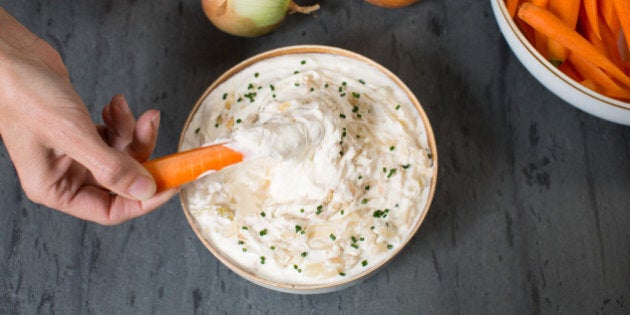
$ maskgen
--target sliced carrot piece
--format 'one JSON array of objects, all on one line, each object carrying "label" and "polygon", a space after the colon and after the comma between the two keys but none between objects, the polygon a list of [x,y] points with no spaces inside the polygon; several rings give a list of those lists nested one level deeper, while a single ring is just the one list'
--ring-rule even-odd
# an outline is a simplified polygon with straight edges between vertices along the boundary
[{"label": "sliced carrot piece", "polygon": [[531,3],[541,8],[548,8],[549,2],[549,0],[531,0]]},{"label": "sliced carrot piece", "polygon": [[588,22],[592,30],[597,37],[601,39],[599,28],[599,16],[598,11],[597,0],[584,0],[583,2],[584,6],[584,10],[587,16]]},{"label": "sliced carrot piece", "polygon": [[519,0],[506,0],[506,5],[508,12],[512,18],[515,16],[519,4]]},{"label": "sliced carrot piece", "polygon": [[220,170],[225,167],[239,162],[243,160],[243,154],[221,145],[213,145],[176,153],[171,155],[148,161],[142,164],[153,176],[156,182],[158,191],[180,186],[196,179],[204,173],[211,170]]},{"label": "sliced carrot piece", "polygon": [[579,81],[580,84],[592,90],[602,93],[595,83],[591,80],[590,79],[586,79],[586,80]]},{"label": "sliced carrot piece", "polygon": [[[535,31],[535,46],[539,53],[541,53],[544,57],[548,59],[548,39],[546,36],[541,33],[537,31]],[[549,0],[531,0],[531,3],[541,8],[547,9],[549,2]]]},{"label": "sliced carrot piece", "polygon": [[576,70],[582,78],[591,80],[601,87],[607,91],[621,91],[622,89],[618,84],[613,81],[604,71],[581,56],[577,54],[572,53],[568,56],[570,61],[574,66]]},{"label": "sliced carrot piece", "polygon": [[615,11],[614,4],[613,0],[599,0],[599,10],[604,18],[605,21],[614,34],[617,35],[621,27],[619,19]]},{"label": "sliced carrot piece", "polygon": [[[582,0],[549,0],[549,11],[552,13],[565,23],[569,28],[574,29],[576,28],[580,7]],[[555,64],[561,64],[567,58],[567,50],[563,45],[550,38],[548,45],[548,59]]]},{"label": "sliced carrot piece", "polygon": [[571,63],[568,59],[557,68],[572,79],[579,82],[582,80],[580,76],[575,69]]},{"label": "sliced carrot piece", "polygon": [[627,86],[630,86],[630,78],[609,59],[578,33],[574,30],[570,28],[553,14],[546,10],[529,3],[523,3],[519,8],[517,15],[535,29],[550,38],[557,41],[571,51],[601,68]]},{"label": "sliced carrot piece", "polygon": [[[599,51],[605,55],[612,60],[611,56],[609,55],[608,48],[606,44],[603,40],[600,35],[596,33],[591,24],[585,8],[580,11],[580,15],[579,20],[583,35]],[[595,22],[599,28],[599,22],[597,19]]]},{"label": "sliced carrot piece", "polygon": [[600,19],[599,24],[600,28],[600,32],[603,41],[606,47],[607,54],[612,62],[620,68],[623,69],[623,64],[617,40],[618,37],[614,35],[612,30],[609,27],[604,21]]},{"label": "sliced carrot piece", "polygon": [[626,41],[626,45],[630,51],[630,0],[614,0],[614,6],[616,10],[617,15],[624,33]]}]

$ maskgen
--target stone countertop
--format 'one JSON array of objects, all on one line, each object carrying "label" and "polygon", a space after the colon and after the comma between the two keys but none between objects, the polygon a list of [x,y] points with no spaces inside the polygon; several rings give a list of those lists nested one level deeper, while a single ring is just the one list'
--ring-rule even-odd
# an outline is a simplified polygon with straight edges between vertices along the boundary
[{"label": "stone countertop", "polygon": [[389,10],[371,6],[360,0],[321,0],[322,9],[314,16],[291,15],[275,33],[255,39],[236,38],[218,31],[204,17],[199,0],[154,0],[16,1],[0,0],[0,5],[60,51],[68,67],[72,81],[97,122],[103,105],[116,93],[125,93],[135,114],[150,108],[161,109],[162,121],[155,157],[175,152],[181,127],[197,98],[222,73],[247,57],[273,48],[297,44],[325,44],[352,50],[379,62],[400,77],[421,100],[436,133],[440,164],[438,186],[433,206],[418,233],[398,257],[383,270],[362,283],[339,292],[307,296],[283,294],[254,285],[229,270],[210,254],[190,229],[177,198],[148,215],[111,228],[88,223],[33,203],[26,199],[4,146],[0,147],[0,313],[188,314],[192,313],[319,314],[344,313],[385,314],[463,313],[468,314],[587,313],[628,314],[630,306],[630,128],[597,119],[568,105],[539,84],[516,59],[501,36],[487,0],[426,0],[405,9]]}]

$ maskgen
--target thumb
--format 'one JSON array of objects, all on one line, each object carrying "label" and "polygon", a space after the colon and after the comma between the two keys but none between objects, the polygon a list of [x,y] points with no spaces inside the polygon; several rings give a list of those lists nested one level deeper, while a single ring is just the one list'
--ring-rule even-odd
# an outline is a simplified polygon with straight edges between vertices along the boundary
[{"label": "thumb", "polygon": [[112,192],[131,199],[142,200],[150,199],[156,192],[156,184],[151,174],[137,161],[125,153],[114,149],[108,146],[96,135],[96,138],[92,137],[93,141],[83,141],[83,146],[74,146],[68,153],[71,157],[88,169],[94,178],[98,183]]}]

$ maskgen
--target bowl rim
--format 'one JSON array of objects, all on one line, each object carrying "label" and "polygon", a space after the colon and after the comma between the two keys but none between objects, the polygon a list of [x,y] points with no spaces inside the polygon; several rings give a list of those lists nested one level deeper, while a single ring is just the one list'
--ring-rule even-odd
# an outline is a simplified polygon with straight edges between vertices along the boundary
[{"label": "bowl rim", "polygon": [[[630,103],[625,102],[609,97],[586,87],[569,77],[554,66],[547,59],[542,56],[523,34],[516,24],[513,18],[511,18],[504,0],[491,0],[497,5],[499,9],[498,11],[516,38],[527,51],[545,68],[566,84],[574,88],[583,94],[596,100],[619,109],[630,111]],[[552,88],[543,83],[548,90]],[[528,67],[523,64],[526,69]]]},{"label": "bowl rim", "polygon": [[224,255],[207,240],[203,237],[187,207],[183,188],[179,194],[183,211],[190,225],[197,237],[214,256],[232,271],[249,281],[270,289],[282,292],[290,293],[309,294],[330,292],[348,287],[368,278],[397,257],[400,253],[414,237],[427,215],[433,200],[436,189],[438,173],[438,153],[434,134],[429,119],[420,103],[414,94],[396,75],[375,61],[352,51],[336,47],[323,45],[293,45],[272,49],[252,56],[237,64],[225,72],[212,83],[199,98],[190,112],[180,135],[178,150],[182,150],[185,136],[192,120],[209,94],[220,85],[239,72],[258,62],[276,57],[293,54],[321,53],[344,56],[364,63],[377,69],[394,82],[406,95],[418,114],[423,124],[433,164],[433,172],[430,185],[430,190],[425,205],[419,218],[401,244],[388,257],[377,264],[353,276],[338,281],[322,284],[287,284],[266,279],[248,271]]}]

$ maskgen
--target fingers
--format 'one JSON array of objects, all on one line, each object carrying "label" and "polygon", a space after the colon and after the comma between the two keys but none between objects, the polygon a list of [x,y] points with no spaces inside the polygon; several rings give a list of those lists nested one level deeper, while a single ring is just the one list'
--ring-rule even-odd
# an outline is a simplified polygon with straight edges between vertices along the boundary
[{"label": "fingers", "polygon": [[86,220],[98,223],[104,225],[114,225],[146,214],[154,210],[169,200],[174,195],[178,192],[178,189],[167,190],[154,195],[152,198],[142,201],[128,199],[118,195],[112,195],[107,191],[98,187],[92,186],[84,186],[76,192],[72,198],[66,200],[64,204],[59,204],[47,205],[51,207],[64,209],[64,213]]},{"label": "fingers", "polygon": [[160,119],[160,113],[156,110],[150,110],[141,115],[137,122],[135,120],[123,95],[116,95],[103,110],[102,117],[107,127],[98,131],[108,144],[114,148],[130,155],[140,162],[147,161],[155,147]]},{"label": "fingers", "polygon": [[123,152],[132,141],[136,122],[123,95],[115,95],[112,99],[104,108],[102,112],[102,117],[104,122],[107,127],[105,135],[109,145]]}]

